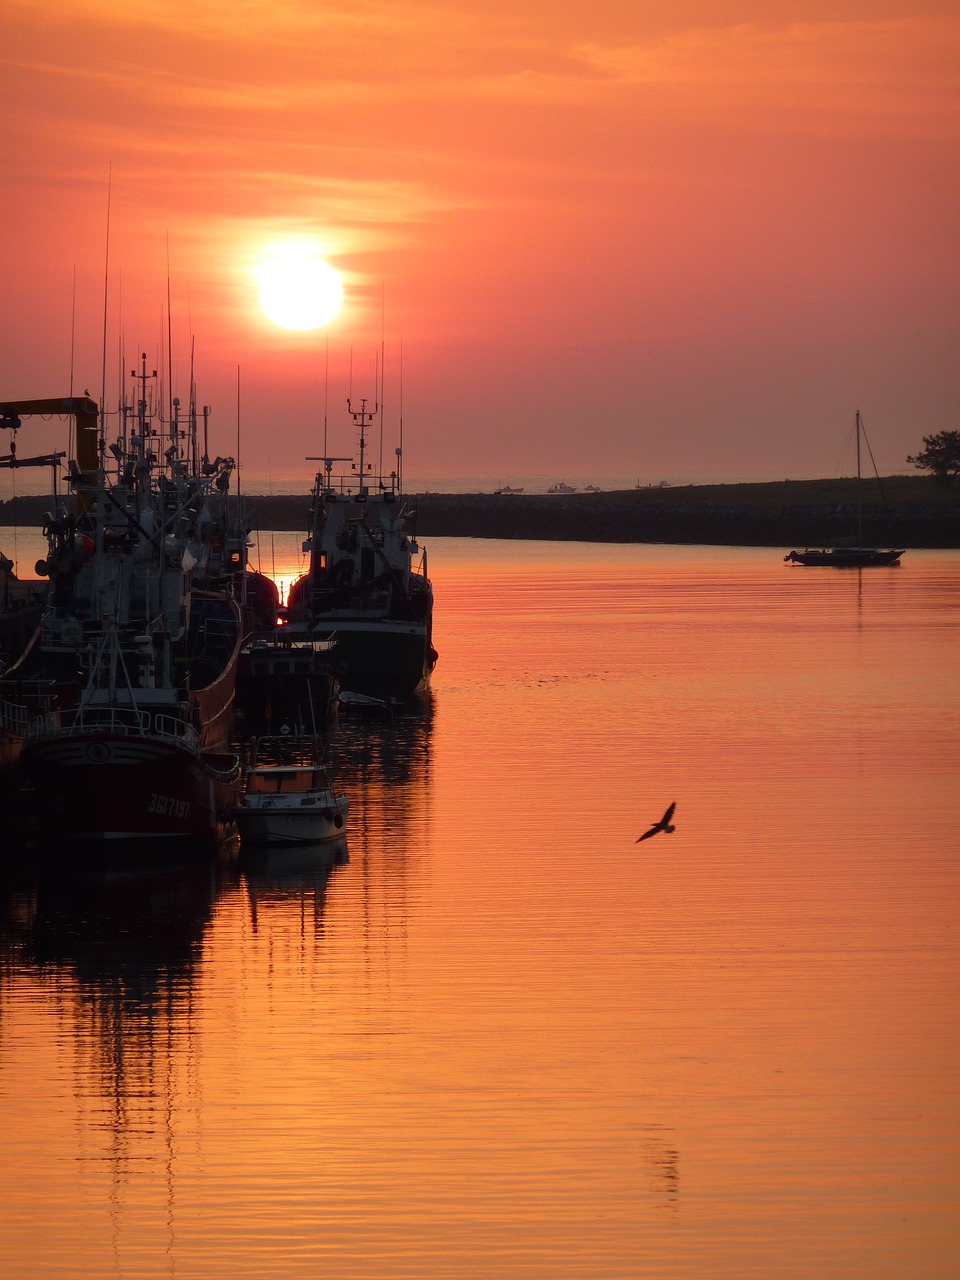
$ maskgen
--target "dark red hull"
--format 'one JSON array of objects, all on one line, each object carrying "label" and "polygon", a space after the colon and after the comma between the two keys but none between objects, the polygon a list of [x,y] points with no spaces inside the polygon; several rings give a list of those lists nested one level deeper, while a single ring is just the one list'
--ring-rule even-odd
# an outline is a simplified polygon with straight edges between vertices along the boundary
[{"label": "dark red hull", "polygon": [[22,770],[35,795],[41,837],[60,842],[92,841],[134,844],[143,849],[180,842],[208,846],[216,841],[218,818],[237,797],[240,777],[233,755],[198,754],[187,745],[165,737],[95,733],[62,732],[26,742],[21,757]]},{"label": "dark red hull", "polygon": [[191,600],[192,626],[200,632],[205,628],[217,635],[218,640],[202,658],[194,658],[191,664],[191,686],[190,700],[201,735],[201,748],[206,751],[223,749],[230,739],[238,663],[243,637],[242,611],[233,599],[207,592],[194,591]]}]

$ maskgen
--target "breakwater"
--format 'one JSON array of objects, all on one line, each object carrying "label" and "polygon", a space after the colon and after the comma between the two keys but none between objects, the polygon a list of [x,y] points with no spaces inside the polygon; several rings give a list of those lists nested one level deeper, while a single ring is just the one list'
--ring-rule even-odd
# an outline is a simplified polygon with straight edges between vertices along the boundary
[{"label": "breakwater", "polygon": [[[945,487],[926,476],[884,479],[882,499],[874,481],[832,480],[675,487],[561,495],[427,492],[412,495],[406,500],[417,509],[416,530],[421,536],[584,541],[773,546],[824,545],[855,541],[859,495],[864,542],[919,548],[960,548],[960,488]],[[307,497],[273,496],[247,498],[247,517],[253,529],[307,529]]]},{"label": "breakwater", "polygon": [[[945,486],[925,476],[897,476],[884,479],[882,499],[876,481],[848,479],[673,487],[562,495],[470,493],[414,493],[406,500],[417,509],[416,530],[422,536],[477,537],[520,539],[770,546],[829,545],[856,540],[858,496],[862,508],[863,542],[918,548],[960,548],[960,487]],[[307,530],[309,499],[306,495],[245,496],[245,517],[251,530]],[[18,498],[0,504],[0,525],[41,524],[50,499]]]}]

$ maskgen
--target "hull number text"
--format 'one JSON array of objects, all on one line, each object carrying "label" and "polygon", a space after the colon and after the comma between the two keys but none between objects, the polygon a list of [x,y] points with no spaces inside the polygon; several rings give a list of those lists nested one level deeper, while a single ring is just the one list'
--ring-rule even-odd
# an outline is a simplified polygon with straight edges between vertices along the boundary
[{"label": "hull number text", "polygon": [[190,801],[152,793],[148,807],[148,812],[161,816],[169,816],[179,818],[184,818],[188,815],[191,805]]}]

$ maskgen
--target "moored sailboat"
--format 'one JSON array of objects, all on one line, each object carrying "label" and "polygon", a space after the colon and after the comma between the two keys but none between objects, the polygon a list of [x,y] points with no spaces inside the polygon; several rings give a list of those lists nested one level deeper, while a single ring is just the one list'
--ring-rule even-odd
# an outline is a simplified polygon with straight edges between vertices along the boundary
[{"label": "moored sailboat", "polygon": [[863,523],[862,498],[860,490],[861,474],[861,435],[865,440],[860,413],[858,409],[855,422],[857,478],[857,525],[856,542],[850,545],[792,550],[784,558],[785,562],[810,567],[853,567],[857,568],[890,566],[898,564],[905,548],[890,548],[869,547],[863,545]]}]

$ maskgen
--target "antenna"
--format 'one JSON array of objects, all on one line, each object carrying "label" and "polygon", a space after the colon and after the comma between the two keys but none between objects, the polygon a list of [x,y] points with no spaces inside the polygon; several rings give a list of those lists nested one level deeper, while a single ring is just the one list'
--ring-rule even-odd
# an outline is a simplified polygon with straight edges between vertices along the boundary
[{"label": "antenna", "polygon": [[126,372],[127,363],[125,353],[125,333],[123,325],[123,296],[122,269],[118,274],[118,356],[119,362],[117,370],[118,414],[122,428],[123,436],[123,446],[126,450],[127,421],[126,406],[127,401],[126,386]]},{"label": "antenna", "polygon": [[73,281],[71,315],[70,365],[69,390],[70,399],[73,399],[74,381],[75,337],[76,302],[76,264],[74,264],[73,271]]},{"label": "antenna", "polygon": [[196,457],[197,417],[197,406],[195,372],[195,335],[191,334],[188,407],[188,420],[192,451],[192,459],[195,465]]},{"label": "antenna", "polygon": [[240,477],[241,473],[240,464],[240,460],[241,452],[240,448],[241,432],[241,395],[240,366],[238,363],[237,370],[237,464],[236,468],[237,478],[238,513],[240,509],[240,498],[241,492]]},{"label": "antenna", "polygon": [[103,326],[102,345],[102,366],[99,434],[101,458],[102,450],[104,426],[106,367],[106,348],[108,313],[109,246],[110,240],[110,224],[112,193],[112,160],[108,168],[108,182],[105,251],[104,284]]},{"label": "antenna", "polygon": [[378,479],[382,483],[383,469],[382,465],[383,445],[383,405],[382,388],[383,368],[381,351],[375,356],[375,375],[376,403],[374,412],[378,414],[379,430],[378,469]]},{"label": "antenna", "polygon": [[380,374],[381,378],[380,393],[380,433],[378,467],[378,474],[382,482],[383,470],[383,430],[384,418],[383,407],[385,380],[385,343],[384,338],[385,316],[385,284],[382,279],[381,284],[381,333],[380,356]]},{"label": "antenna", "polygon": [[367,401],[365,397],[360,400],[360,408],[354,412],[352,408],[352,401],[348,399],[348,410],[360,431],[359,450],[358,501],[365,501],[367,494],[367,487],[364,482],[366,465],[365,460],[365,432],[368,421],[375,417],[378,411],[378,406],[376,402],[372,410],[367,409]]},{"label": "antenna", "polygon": [[167,345],[169,416],[171,424],[173,423],[173,401],[174,395],[172,369],[172,319],[171,296],[169,231],[166,238],[167,272]]},{"label": "antenna", "polygon": [[327,455],[328,401],[329,375],[329,333],[326,337],[325,366],[324,407],[323,454]]},{"label": "antenna", "polygon": [[404,493],[403,484],[403,339],[401,333],[400,342],[399,393],[399,443],[396,451],[398,474],[398,489],[400,494]]}]

